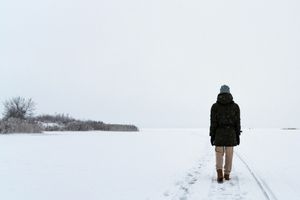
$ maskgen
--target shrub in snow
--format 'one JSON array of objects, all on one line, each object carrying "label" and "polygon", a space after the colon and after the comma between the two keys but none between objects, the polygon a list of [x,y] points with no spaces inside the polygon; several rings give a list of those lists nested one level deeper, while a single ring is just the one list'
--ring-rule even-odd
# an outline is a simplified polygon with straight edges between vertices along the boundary
[{"label": "shrub in snow", "polygon": [[0,123],[0,133],[41,133],[43,130],[43,128],[37,123],[31,120],[28,120],[16,118],[7,118],[9,119],[1,120]]},{"label": "shrub in snow", "polygon": [[35,105],[36,105],[31,98],[27,99],[22,97],[15,97],[11,99],[4,102],[4,111],[3,116],[4,114],[4,119],[13,118],[25,119],[26,118],[32,116],[35,109]]}]

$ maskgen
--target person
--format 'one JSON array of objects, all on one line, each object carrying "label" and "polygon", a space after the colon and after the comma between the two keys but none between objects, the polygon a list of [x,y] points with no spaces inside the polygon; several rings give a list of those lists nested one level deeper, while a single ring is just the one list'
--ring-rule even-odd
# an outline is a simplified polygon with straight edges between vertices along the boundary
[{"label": "person", "polygon": [[[220,92],[217,97],[217,102],[213,104],[211,108],[210,119],[210,141],[212,146],[215,146],[216,165],[217,175],[217,182],[223,182],[223,179],[230,180],[230,173],[232,168],[233,152],[233,147],[240,144],[240,135],[241,131],[240,122],[240,110],[238,104],[235,103],[231,94],[229,86],[225,85],[221,85]],[[223,166],[224,154],[225,156],[225,163],[223,168]],[[224,173],[222,172],[224,167]]]}]

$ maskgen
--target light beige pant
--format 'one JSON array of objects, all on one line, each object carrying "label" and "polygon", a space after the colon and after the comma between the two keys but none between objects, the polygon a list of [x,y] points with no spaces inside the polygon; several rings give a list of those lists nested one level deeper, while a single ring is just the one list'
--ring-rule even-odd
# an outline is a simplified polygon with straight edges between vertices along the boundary
[{"label": "light beige pant", "polygon": [[226,174],[230,174],[232,168],[233,152],[233,146],[226,147],[224,146],[217,146],[215,147],[216,157],[216,169],[223,169],[223,158],[225,153],[225,158],[224,173]]}]

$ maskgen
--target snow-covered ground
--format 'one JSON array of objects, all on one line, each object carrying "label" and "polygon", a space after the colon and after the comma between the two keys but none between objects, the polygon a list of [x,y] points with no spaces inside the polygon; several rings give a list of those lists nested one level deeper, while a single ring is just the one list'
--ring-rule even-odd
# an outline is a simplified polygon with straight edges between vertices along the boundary
[{"label": "snow-covered ground", "polygon": [[274,129],[244,130],[241,137],[241,145],[235,148],[235,154],[232,175],[232,179],[221,184],[216,183],[214,164],[214,148],[209,145],[208,129],[186,130],[143,130],[139,132],[92,132],[70,133],[22,134],[0,135],[0,199],[7,200],[107,200],[202,200],[225,199],[232,200],[245,199],[249,200],[270,199],[295,200],[300,198],[299,182],[300,172],[300,161],[298,155],[300,151],[300,130],[278,130]]}]

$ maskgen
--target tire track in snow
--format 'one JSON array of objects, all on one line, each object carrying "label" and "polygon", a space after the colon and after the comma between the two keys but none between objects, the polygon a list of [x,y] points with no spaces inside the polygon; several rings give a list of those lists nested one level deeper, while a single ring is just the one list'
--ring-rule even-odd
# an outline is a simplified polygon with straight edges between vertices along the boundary
[{"label": "tire track in snow", "polygon": [[245,166],[248,170],[254,179],[261,190],[263,194],[267,200],[278,200],[272,191],[264,181],[256,175],[247,162],[241,157],[239,153],[235,152],[235,154],[239,159]]}]

